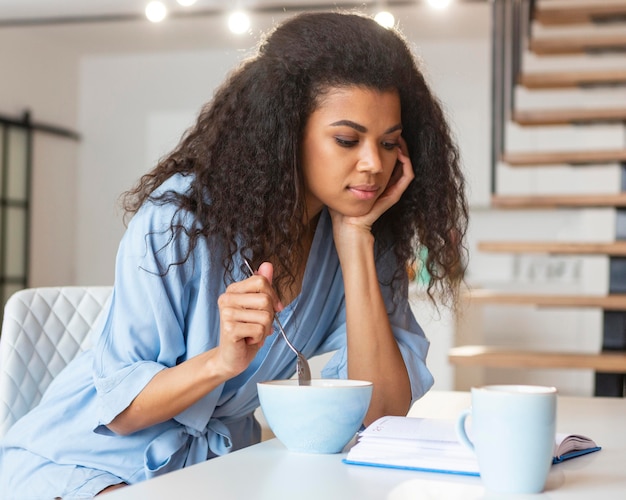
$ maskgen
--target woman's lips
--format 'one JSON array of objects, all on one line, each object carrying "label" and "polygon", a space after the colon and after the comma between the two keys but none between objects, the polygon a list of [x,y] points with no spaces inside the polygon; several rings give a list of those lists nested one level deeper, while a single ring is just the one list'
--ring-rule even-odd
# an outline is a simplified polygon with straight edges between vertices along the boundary
[{"label": "woman's lips", "polygon": [[348,188],[350,192],[355,195],[358,199],[363,200],[370,200],[376,197],[379,190],[378,186],[370,185],[358,185],[354,186],[349,186]]}]

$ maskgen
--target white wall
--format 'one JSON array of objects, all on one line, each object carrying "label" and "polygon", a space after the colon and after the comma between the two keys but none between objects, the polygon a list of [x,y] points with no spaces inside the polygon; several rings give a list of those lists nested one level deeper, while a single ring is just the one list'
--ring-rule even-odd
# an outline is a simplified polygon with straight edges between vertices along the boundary
[{"label": "white wall", "polygon": [[19,116],[26,109],[32,110],[34,119],[72,129],[76,127],[78,84],[78,69],[76,63],[76,51],[70,47],[49,38],[46,31],[29,28],[0,28],[0,101],[0,111],[6,115]]},{"label": "white wall", "polygon": [[[52,41],[39,30],[2,28],[0,34],[0,114],[18,119],[27,110],[31,111],[31,118],[34,122],[52,124],[72,130],[76,129],[79,84],[76,52],[70,47]],[[76,249],[74,244],[76,221],[76,182],[78,142],[37,131],[34,135],[32,201],[31,284],[39,286],[73,282],[75,278],[74,262]]]},{"label": "white wall", "polygon": [[202,104],[210,98],[213,88],[220,83],[227,71],[236,61],[232,53],[221,51],[203,51],[153,54],[103,55],[84,57],[80,65],[81,86],[79,127],[86,137],[80,160],[78,204],[81,208],[77,226],[77,280],[81,283],[113,283],[113,259],[123,228],[118,202],[119,195],[134,185],[139,177],[153,167],[158,159],[174,146],[186,128],[191,125]]}]

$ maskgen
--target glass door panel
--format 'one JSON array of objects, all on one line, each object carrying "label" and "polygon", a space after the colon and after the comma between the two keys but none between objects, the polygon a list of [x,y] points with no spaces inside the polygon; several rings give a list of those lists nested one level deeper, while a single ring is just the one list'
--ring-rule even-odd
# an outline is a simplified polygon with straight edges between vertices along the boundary
[{"label": "glass door panel", "polygon": [[28,162],[29,150],[28,152],[29,131],[21,128],[12,127],[8,129],[8,138],[6,192],[6,196],[9,201],[17,201],[26,202],[28,198],[28,184],[29,180],[28,175]]},{"label": "glass door panel", "polygon": [[26,276],[27,258],[27,249],[26,247],[28,239],[27,231],[28,227],[27,222],[27,213],[24,207],[16,207],[10,206],[6,208],[5,221],[5,226],[6,230],[4,234],[7,238],[4,244],[4,275],[7,280],[24,281]]},{"label": "glass door panel", "polygon": [[26,117],[23,123],[4,119],[0,120],[0,321],[6,301],[14,292],[27,286],[29,263],[29,210],[31,158],[31,145],[32,129]]}]

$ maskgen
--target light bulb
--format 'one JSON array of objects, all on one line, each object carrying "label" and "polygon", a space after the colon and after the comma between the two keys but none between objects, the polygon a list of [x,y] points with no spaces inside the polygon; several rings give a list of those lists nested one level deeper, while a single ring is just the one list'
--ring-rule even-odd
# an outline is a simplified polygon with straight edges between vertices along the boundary
[{"label": "light bulb", "polygon": [[196,3],[197,0],[177,0],[177,3],[182,6],[190,6]]},{"label": "light bulb", "polygon": [[160,1],[155,0],[148,3],[145,9],[145,14],[148,20],[155,23],[163,20],[167,15],[167,10],[164,4]]},{"label": "light bulb", "polygon": [[438,9],[443,9],[449,6],[451,2],[451,0],[428,0],[428,4],[432,7]]},{"label": "light bulb", "polygon": [[233,33],[238,34],[242,34],[248,30],[250,26],[250,19],[246,12],[240,11],[235,11],[229,16],[228,23],[229,28]]},{"label": "light bulb", "polygon": [[386,28],[391,28],[395,25],[395,20],[394,15],[387,11],[381,11],[376,14],[374,18],[377,23]]}]

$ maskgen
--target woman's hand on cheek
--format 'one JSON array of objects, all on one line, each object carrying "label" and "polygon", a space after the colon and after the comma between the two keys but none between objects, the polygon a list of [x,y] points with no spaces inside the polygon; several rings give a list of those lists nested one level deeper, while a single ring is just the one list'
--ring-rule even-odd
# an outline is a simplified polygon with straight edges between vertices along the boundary
[{"label": "woman's hand on cheek", "polygon": [[411,161],[408,155],[406,143],[400,136],[400,145],[398,148],[398,160],[387,185],[384,191],[377,200],[370,212],[376,214],[374,221],[388,209],[396,203],[397,203],[404,192],[415,177]]},{"label": "woman's hand on cheek", "polygon": [[408,156],[406,142],[400,137],[400,145],[398,148],[398,159],[396,164],[385,189],[375,202],[370,211],[365,215],[358,217],[345,217],[331,210],[330,212],[333,222],[333,227],[340,223],[348,223],[354,226],[361,226],[369,231],[376,220],[386,211],[398,201],[415,176],[410,158]]}]

